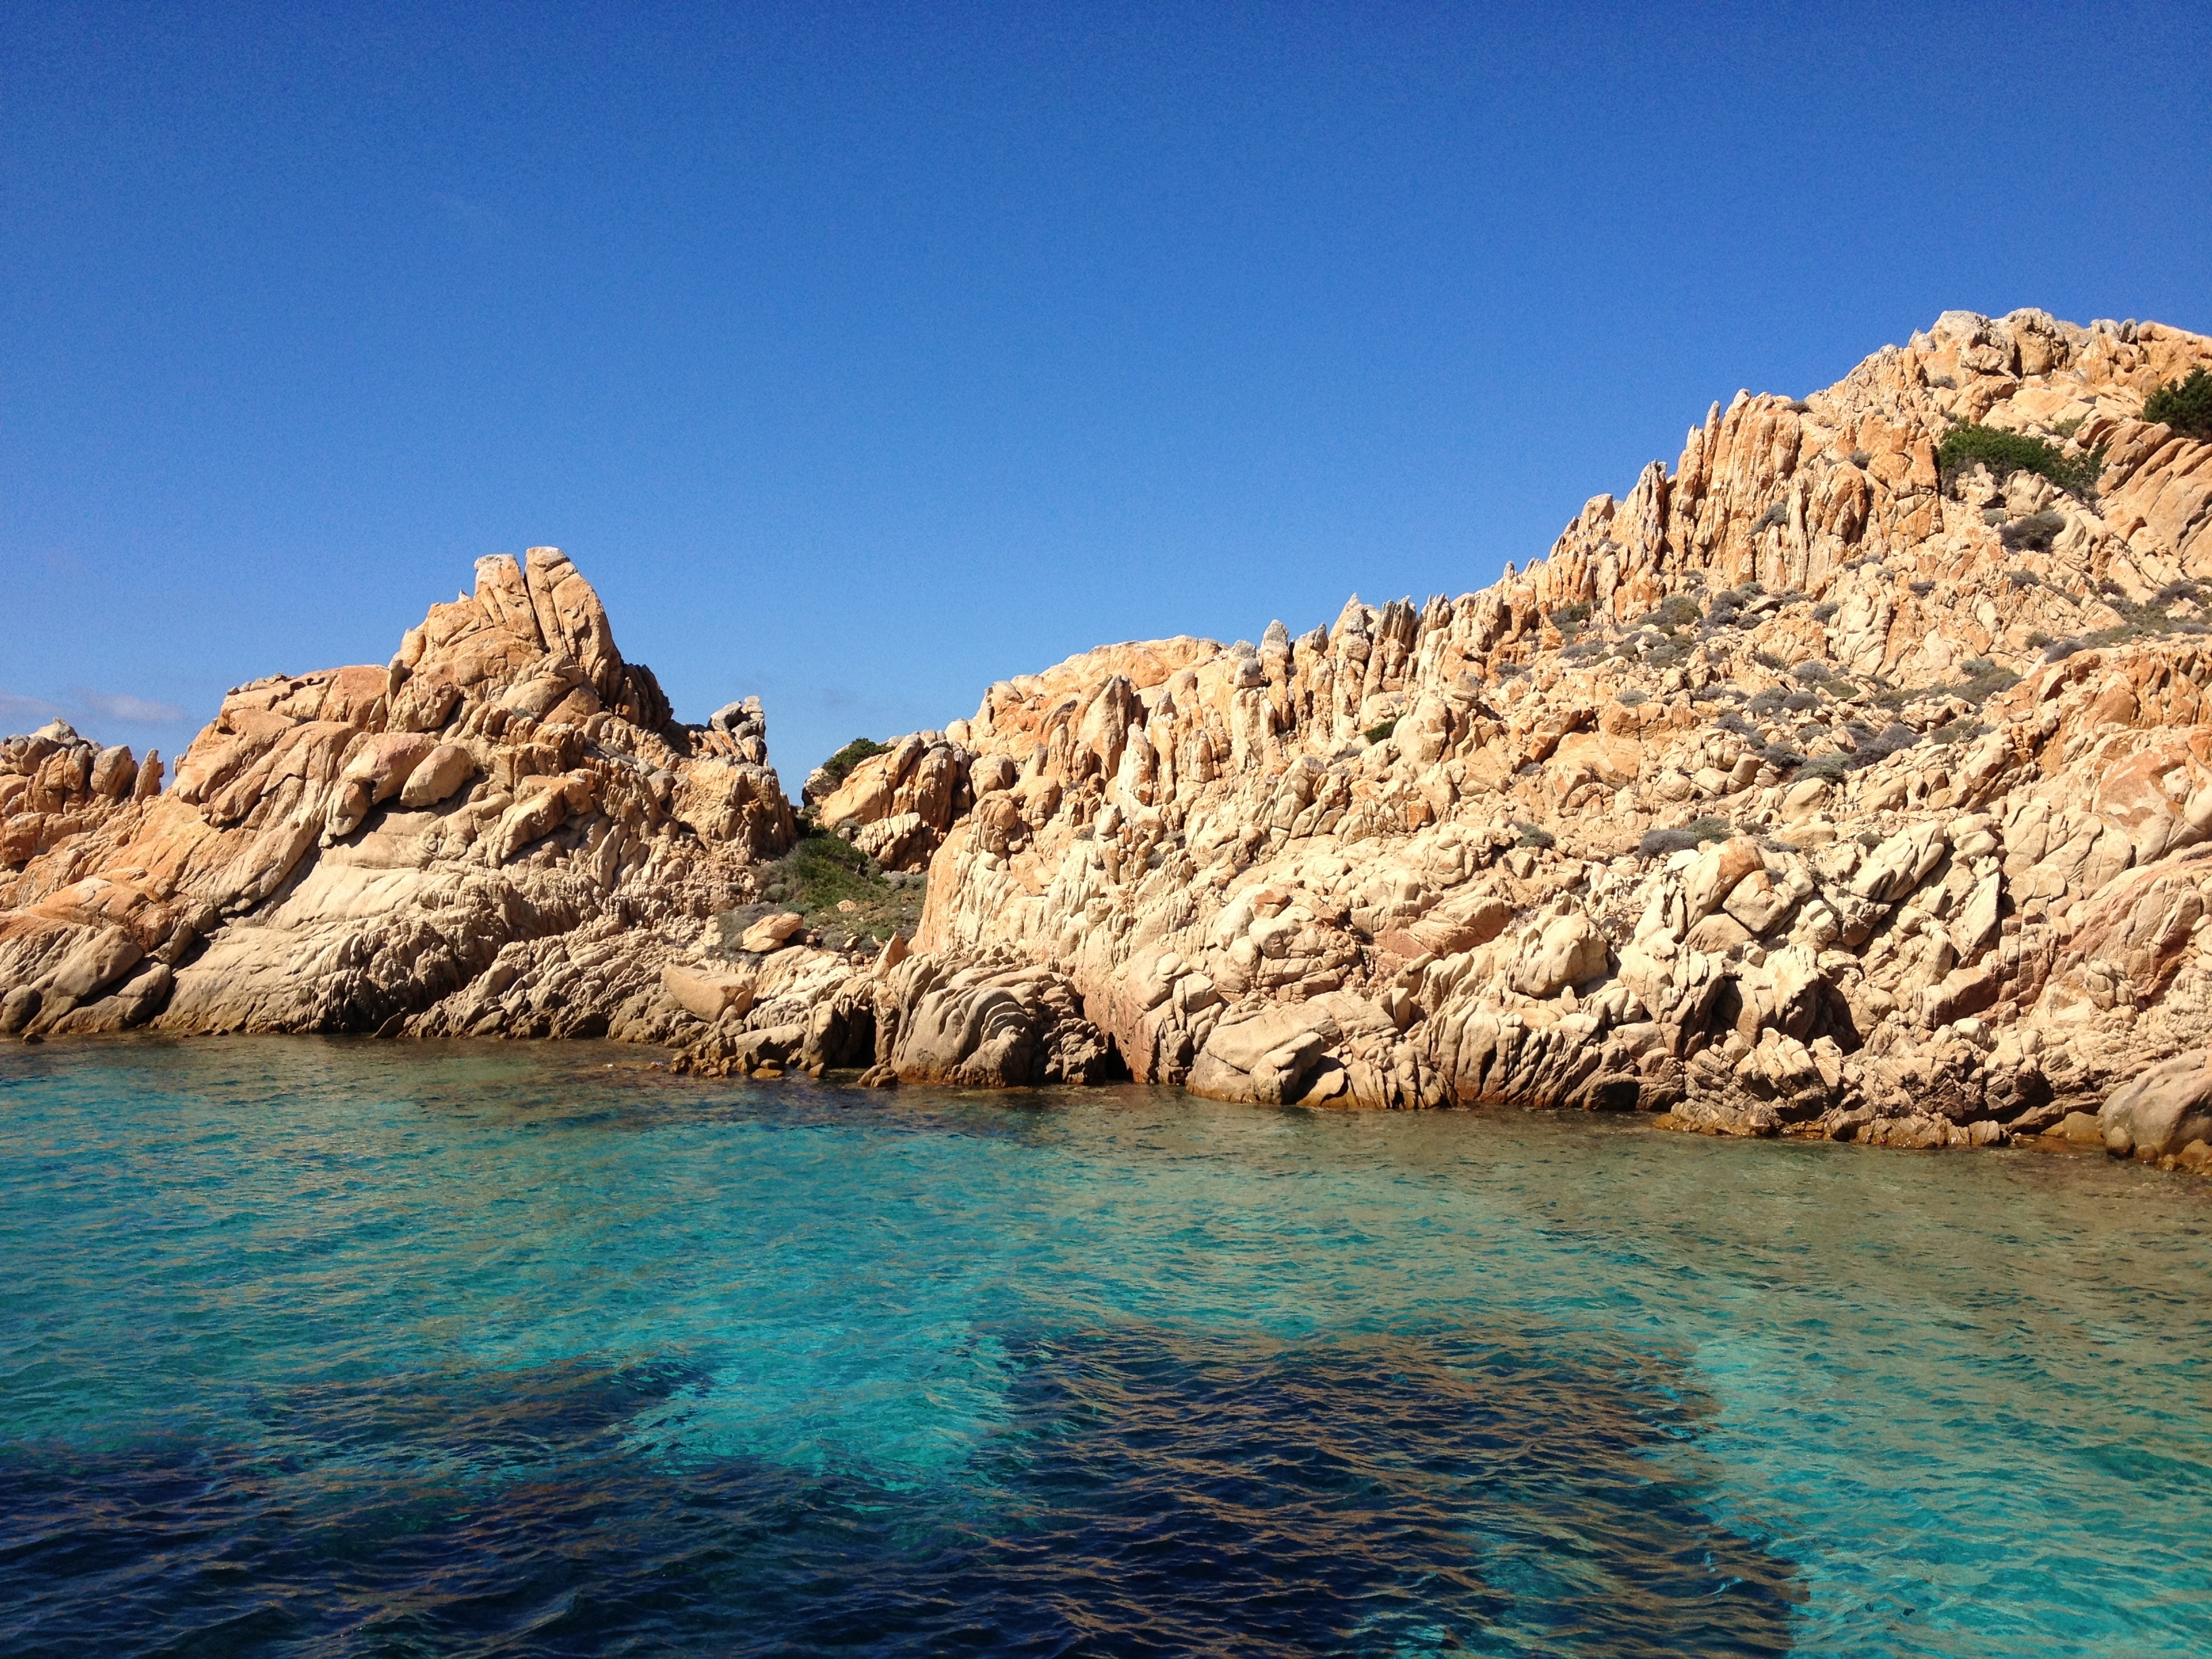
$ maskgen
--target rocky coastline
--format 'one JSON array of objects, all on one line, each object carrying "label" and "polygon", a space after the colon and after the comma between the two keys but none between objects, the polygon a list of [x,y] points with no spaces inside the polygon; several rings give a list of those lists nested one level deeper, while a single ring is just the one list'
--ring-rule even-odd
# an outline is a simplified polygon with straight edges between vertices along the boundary
[{"label": "rocky coastline", "polygon": [[[2151,323],[2071,325],[2029,310],[1996,319],[1954,312],[1808,398],[1741,394],[1690,430],[1680,459],[1585,506],[1545,556],[1461,598],[1348,604],[1330,626],[1226,645],[1188,637],[1104,647],[989,689],[975,712],[812,776],[795,812],[771,766],[757,701],[679,724],[650,670],[622,658],[597,594],[556,549],[478,561],[473,592],[433,608],[387,664],[262,679],[234,690],[173,769],[52,727],[0,744],[0,1034],[47,1040],[130,1030],[606,1037],[673,1046],[695,1075],[859,1069],[863,1079],[998,1087],[1133,1078],[1233,1101],[1389,1108],[1506,1105],[1644,1111],[1681,1130],[1923,1147],[2001,1145],[2030,1135],[2188,1169],[2212,1168],[2212,441],[2144,417],[2145,398],[2212,363],[2212,339]],[[2032,438],[2046,465],[1957,459],[1960,431]]]}]

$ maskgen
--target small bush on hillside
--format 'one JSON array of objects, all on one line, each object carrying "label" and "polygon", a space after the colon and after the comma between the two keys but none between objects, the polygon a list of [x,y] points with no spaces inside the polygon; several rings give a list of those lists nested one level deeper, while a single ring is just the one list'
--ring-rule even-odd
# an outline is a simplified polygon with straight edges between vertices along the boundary
[{"label": "small bush on hillside", "polygon": [[1960,665],[1965,678],[1959,684],[1943,689],[1949,694],[1978,706],[1992,696],[2008,689],[2018,683],[2018,675],[1984,659],[1974,659]]},{"label": "small bush on hillside", "polygon": [[1633,708],[1640,705],[1648,701],[1648,695],[1639,689],[1627,688],[1620,692],[1615,699],[1621,706]]},{"label": "small bush on hillside", "polygon": [[1786,501],[1777,501],[1770,506],[1751,526],[1751,534],[1757,535],[1768,529],[1786,525],[1789,515]]},{"label": "small bush on hillside", "polygon": [[1950,745],[1976,738],[1986,734],[1991,728],[1983,723],[1954,720],[1928,733],[1928,741],[1937,745]]},{"label": "small bush on hillside", "polygon": [[[809,928],[883,941],[899,931],[911,934],[918,924],[925,891],[915,879],[886,873],[841,837],[803,828],[798,843],[781,858],[758,866],[762,904],[724,914],[721,923],[725,948],[733,949],[746,924],[775,909],[797,909],[805,916]],[[841,901],[851,901],[855,908],[849,912],[838,909]]]},{"label": "small bush on hillside", "polygon": [[1811,616],[1816,622],[1825,623],[1833,618],[1839,611],[1840,606],[1833,602],[1825,602],[1814,607]]},{"label": "small bush on hillside", "polygon": [[1800,775],[1820,777],[1832,781],[1850,772],[1866,768],[1917,744],[1918,736],[1901,723],[1893,722],[1879,733],[1856,722],[1845,728],[1856,747],[1852,752],[1825,755],[1806,763]]},{"label": "small bush on hillside", "polygon": [[1512,827],[1519,833],[1516,842],[1516,848],[1538,850],[1547,849],[1555,845],[1555,838],[1540,826],[1531,823],[1516,821]]},{"label": "small bush on hillside", "polygon": [[1571,635],[1589,615],[1591,607],[1589,602],[1583,601],[1554,609],[1549,614],[1549,619],[1554,627],[1563,634]]},{"label": "small bush on hillside", "polygon": [[2056,538],[2065,527],[2065,520],[2059,514],[2046,508],[2031,516],[2006,524],[1999,531],[2000,544],[2008,550],[2049,551]]},{"label": "small bush on hillside", "polygon": [[1692,850],[1709,842],[1729,839],[1734,833],[1733,826],[1723,818],[1706,815],[1679,829],[1656,830],[1646,833],[1638,842],[1638,855],[1646,859],[1667,857],[1679,851]]},{"label": "small bush on hillside", "polygon": [[1645,859],[1668,858],[1679,852],[1692,850],[1702,844],[1697,837],[1685,830],[1656,830],[1645,833],[1638,842],[1638,852],[1639,856]]},{"label": "small bush on hillside", "polygon": [[1939,477],[1947,489],[1958,476],[1978,464],[1986,465],[1992,476],[2001,481],[2023,470],[2043,476],[2066,493],[2085,497],[2093,490],[2103,467],[2103,448],[2078,458],[2069,458],[2062,450],[2046,441],[2003,429],[1978,425],[1961,425],[1946,433],[1937,453]]},{"label": "small bush on hillside", "polygon": [[1854,450],[1849,458],[1850,463],[1854,467],[1863,470],[1870,464],[1871,457],[1868,452],[1862,448]]},{"label": "small bush on hillside", "polygon": [[1924,580],[1913,581],[1909,584],[1911,591],[1917,596],[1924,596],[1935,591],[1936,583],[1932,580]]},{"label": "small bush on hillside", "polygon": [[891,745],[864,737],[853,739],[830,757],[823,764],[823,769],[836,783],[842,783],[854,768],[867,758],[890,752]]},{"label": "small bush on hillside", "polygon": [[1818,757],[1806,763],[1798,774],[1799,780],[1815,779],[1831,782],[1837,781],[1853,769],[1853,756],[1838,751]]},{"label": "small bush on hillside", "polygon": [[1381,722],[1361,733],[1370,744],[1377,744],[1389,738],[1394,734],[1397,720],[1394,719]]},{"label": "small bush on hillside", "polygon": [[2212,374],[2201,365],[2179,383],[2162,384],[2144,401],[2143,419],[2165,424],[2177,433],[2191,437],[2212,439]]},{"label": "small bush on hillside", "polygon": [[1845,728],[1856,747],[1849,758],[1852,770],[1885,760],[1920,741],[1920,735],[1904,721],[1892,721],[1878,733],[1870,726],[1852,723]]},{"label": "small bush on hillside", "polygon": [[2006,579],[2009,586],[2014,589],[2022,591],[2040,585],[2040,580],[2034,573],[2025,570],[2015,570],[2008,573]]}]

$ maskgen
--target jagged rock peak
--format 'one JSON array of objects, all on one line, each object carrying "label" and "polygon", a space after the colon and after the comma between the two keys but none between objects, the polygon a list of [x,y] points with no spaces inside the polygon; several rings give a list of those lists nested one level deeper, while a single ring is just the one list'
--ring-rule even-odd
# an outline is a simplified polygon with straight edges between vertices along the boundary
[{"label": "jagged rock peak", "polygon": [[[665,927],[688,933],[749,890],[749,867],[790,846],[796,825],[765,753],[764,721],[678,726],[651,670],[623,659],[596,592],[556,548],[479,560],[474,592],[433,607],[389,663],[269,677],[237,688],[185,753],[165,793],[156,757],[141,764],[51,732],[0,746],[0,1031],[69,1033],[148,1023],[173,1030],[453,1030],[483,1024],[486,985],[509,997],[538,969],[576,968],[576,939],[611,940],[591,953],[605,986],[657,987]],[[523,1024],[653,1034],[670,1018],[655,992],[625,1012],[588,996],[521,1006]]]}]

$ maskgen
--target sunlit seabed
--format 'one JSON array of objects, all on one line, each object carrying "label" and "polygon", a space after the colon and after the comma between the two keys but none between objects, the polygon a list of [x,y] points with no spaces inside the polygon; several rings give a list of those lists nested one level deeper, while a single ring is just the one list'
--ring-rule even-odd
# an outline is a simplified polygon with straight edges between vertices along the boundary
[{"label": "sunlit seabed", "polygon": [[623,1048],[247,1040],[11,1048],[0,1054],[0,1650],[9,1654],[919,1653],[2200,1654],[2212,1648],[2212,1450],[2204,1302],[2212,1184],[2040,1152],[1926,1155],[1698,1139],[1583,1116],[1341,1115],[1228,1107],[1145,1089],[994,1097],[669,1080]]}]

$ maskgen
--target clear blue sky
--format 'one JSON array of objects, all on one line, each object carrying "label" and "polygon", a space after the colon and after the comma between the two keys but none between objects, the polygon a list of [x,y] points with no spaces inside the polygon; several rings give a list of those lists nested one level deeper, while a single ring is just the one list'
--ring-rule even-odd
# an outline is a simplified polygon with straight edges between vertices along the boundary
[{"label": "clear blue sky", "polygon": [[758,692],[787,788],[844,738],[934,726],[972,710],[984,685],[1101,641],[1189,631],[1228,639],[1329,620],[1346,598],[1468,591],[1541,552],[1589,495],[1620,490],[1738,386],[1802,393],[1951,307],[2152,319],[2212,330],[2212,7],[1454,8],[1448,6],[70,6],[15,7],[0,37],[0,729],[24,729],[58,705],[101,737],[177,750],[230,685],[270,672],[386,659],[428,605],[467,585],[479,554],[560,544],[600,587],[624,653],[655,666],[684,719]]}]

